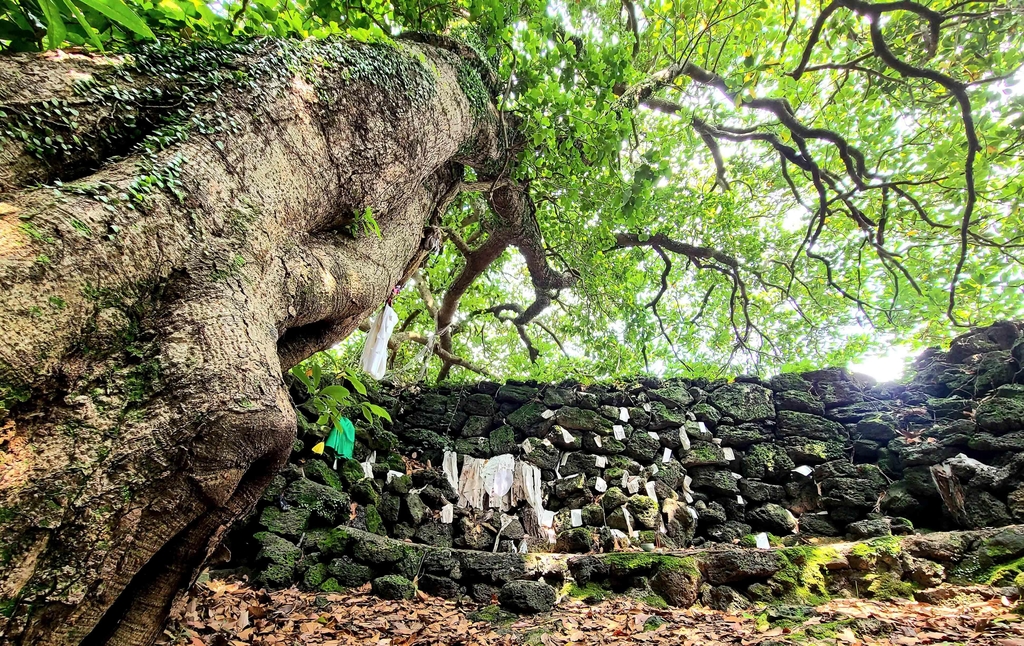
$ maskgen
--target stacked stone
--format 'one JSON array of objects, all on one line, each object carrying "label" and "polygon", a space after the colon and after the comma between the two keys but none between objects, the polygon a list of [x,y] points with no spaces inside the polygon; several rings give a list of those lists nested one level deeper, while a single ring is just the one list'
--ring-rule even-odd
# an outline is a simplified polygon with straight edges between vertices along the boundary
[{"label": "stacked stone", "polygon": [[[387,432],[360,430],[355,461],[342,461],[337,469],[306,451],[296,451],[291,464],[267,493],[257,519],[265,532],[298,548],[310,533],[345,526],[430,546],[507,552],[527,541],[530,551],[586,552],[615,549],[626,535],[633,543],[658,542],[669,547],[707,542],[750,542],[754,533],[864,537],[909,532],[914,528],[994,527],[1024,521],[1024,326],[1006,322],[956,338],[948,352],[926,351],[915,364],[916,376],[905,384],[878,384],[840,368],[779,375],[766,380],[648,379],[616,386],[517,382],[479,384],[376,396],[396,420]],[[453,522],[442,522],[442,508],[458,502],[458,493],[438,467],[445,451],[456,451],[461,469],[465,456],[482,459],[509,454],[541,470],[544,509],[554,512],[555,544],[549,545],[526,502],[505,510],[455,508]],[[933,478],[932,468],[941,465],[958,498],[944,499]],[[406,474],[405,457],[436,466]],[[368,479],[361,464],[374,450],[378,456]]]}]

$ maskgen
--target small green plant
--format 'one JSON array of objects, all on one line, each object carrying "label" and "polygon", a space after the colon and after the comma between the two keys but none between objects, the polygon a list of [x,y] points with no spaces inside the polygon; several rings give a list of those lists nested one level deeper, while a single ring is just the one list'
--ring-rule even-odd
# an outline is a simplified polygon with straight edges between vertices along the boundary
[{"label": "small green plant", "polygon": [[373,234],[380,239],[383,235],[373,215],[371,207],[366,207],[359,219],[358,223],[365,234]]},{"label": "small green plant", "polygon": [[323,374],[322,368],[316,362],[308,361],[292,368],[290,373],[305,386],[310,398],[302,406],[320,415],[315,423],[322,427],[328,427],[334,424],[342,415],[343,410],[357,405],[364,418],[372,424],[378,417],[392,422],[389,412],[382,407],[367,401],[357,402],[352,394],[352,390],[364,397],[367,392],[365,386],[353,370],[346,367],[338,373],[338,380],[349,384],[351,389],[340,384],[321,386]]}]

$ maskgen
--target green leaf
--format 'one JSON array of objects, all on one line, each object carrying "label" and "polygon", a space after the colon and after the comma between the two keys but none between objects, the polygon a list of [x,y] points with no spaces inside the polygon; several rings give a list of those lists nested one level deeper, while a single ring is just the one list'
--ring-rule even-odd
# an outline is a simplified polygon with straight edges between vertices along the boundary
[{"label": "green leaf", "polygon": [[351,393],[347,388],[339,385],[332,385],[326,387],[320,391],[320,395],[332,398],[337,402],[344,405],[350,397]]},{"label": "green leaf", "polygon": [[321,380],[322,374],[322,370],[318,364],[314,364],[311,366],[312,374],[312,383],[314,388],[318,388]]},{"label": "green leaf", "polygon": [[61,46],[66,37],[66,29],[58,5],[52,0],[39,0],[47,25],[47,38],[49,49],[55,49]]},{"label": "green leaf", "polygon": [[358,393],[365,396],[367,393],[366,387],[353,373],[349,372],[347,376],[347,379]]},{"label": "green leaf", "polygon": [[314,387],[305,370],[300,364],[293,367],[289,372],[297,379],[306,386],[308,391],[311,393],[314,391]]},{"label": "green leaf", "polygon": [[89,39],[95,47],[101,51],[105,50],[97,32],[88,22],[81,10],[76,6],[72,0],[63,0],[64,3],[78,22]]},{"label": "green leaf", "polygon": [[155,35],[142,19],[120,0],[78,0],[83,4],[104,15],[114,22],[146,38],[155,39]]},{"label": "green leaf", "polygon": [[363,404],[367,408],[375,415],[384,419],[390,422],[392,421],[391,417],[387,410],[378,405],[371,403],[367,402]]}]

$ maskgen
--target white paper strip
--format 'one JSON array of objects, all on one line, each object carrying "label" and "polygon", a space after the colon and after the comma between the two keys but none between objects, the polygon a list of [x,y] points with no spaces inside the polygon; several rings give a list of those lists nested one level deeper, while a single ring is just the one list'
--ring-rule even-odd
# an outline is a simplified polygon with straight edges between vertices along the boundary
[{"label": "white paper strip", "polygon": [[605,468],[607,464],[607,457],[602,455],[597,455],[599,456],[595,456],[595,468]]},{"label": "white paper strip", "polygon": [[527,455],[531,453],[533,449],[532,445],[529,441],[529,439],[524,440],[521,446],[523,453]]},{"label": "white paper strip", "polygon": [[541,417],[546,420],[551,418],[555,416],[555,411],[550,409],[546,409],[546,410],[542,412]]},{"label": "white paper strip", "polygon": [[692,493],[691,487],[692,481],[692,477],[688,476],[684,476],[684,491],[689,492],[687,493]]},{"label": "white paper strip", "polygon": [[648,431],[648,436],[657,441],[660,441],[660,437],[657,433],[652,431]]},{"label": "white paper strip", "polygon": [[770,545],[769,540],[767,534],[762,532],[756,535],[756,547],[762,549],[770,549]]},{"label": "white paper strip", "polygon": [[630,494],[634,494],[638,493],[640,484],[640,480],[638,476],[633,476],[628,479],[626,487]]},{"label": "white paper strip", "polygon": [[726,460],[731,461],[735,460],[735,453],[733,448],[729,447],[723,447],[723,453]]},{"label": "white paper strip", "polygon": [[582,509],[573,509],[570,511],[571,525],[573,528],[583,526],[582,513]]},{"label": "white paper strip", "polygon": [[607,484],[603,478],[597,476],[594,488],[597,492],[602,493],[607,492]]},{"label": "white paper strip", "polygon": [[441,512],[441,522],[447,524],[451,524],[453,520],[454,505],[450,503],[442,507]]},{"label": "white paper strip", "polygon": [[[386,475],[386,483],[389,484],[397,477],[402,477],[400,476],[406,475],[401,472],[389,470]],[[453,487],[453,488],[457,488],[457,479]]]},{"label": "white paper strip", "polygon": [[734,479],[738,481],[739,480],[743,478],[743,476],[742,475],[738,473],[732,472],[731,474]]},{"label": "white paper strip", "polygon": [[603,448],[602,444],[602,440],[600,436],[594,435],[594,440],[595,446],[599,448]]},{"label": "white paper strip", "polygon": [[566,463],[569,456],[569,452],[566,452],[561,455],[560,463],[559,461],[559,466],[565,466]]},{"label": "white paper strip", "polygon": [[613,437],[617,440],[621,441],[625,439],[625,434],[624,427],[620,425],[613,425],[612,429],[613,431]]},{"label": "white paper strip", "polygon": [[813,472],[813,468],[807,465],[802,465],[793,469],[792,471],[800,474],[806,477],[810,476]]},{"label": "white paper strip", "polygon": [[693,519],[696,521],[698,518],[698,514],[696,510],[692,507],[687,507],[688,511]]},{"label": "white paper strip", "polygon": [[671,448],[665,448],[663,453],[662,462],[667,463],[671,461],[673,454]]},{"label": "white paper strip", "polygon": [[642,409],[646,412],[651,412],[652,408],[651,404],[649,403],[644,403]]},{"label": "white paper strip", "polygon": [[518,551],[520,554],[524,554],[528,553],[528,540],[524,537],[521,541],[519,545]]},{"label": "white paper strip", "polygon": [[689,451],[691,448],[691,444],[689,436],[684,428],[679,429],[679,434],[681,445],[684,451]]},{"label": "white paper strip", "polygon": [[694,500],[690,492],[684,492],[684,497],[685,501],[689,504],[693,504]]},{"label": "white paper strip", "polygon": [[628,422],[630,418],[629,414],[628,409],[624,407],[620,407],[619,412],[619,420],[623,422]]},{"label": "white paper strip", "polygon": [[708,431],[707,427],[703,421],[699,421],[701,422],[698,422],[698,427],[701,433],[707,433]]},{"label": "white paper strip", "polygon": [[613,537],[619,539],[623,539],[627,537],[625,533],[620,530],[616,529],[611,529],[610,532]]},{"label": "white paper strip", "polygon": [[563,428],[561,432],[562,432],[562,439],[564,443],[571,445],[575,440],[574,436],[567,430]]},{"label": "white paper strip", "polygon": [[738,494],[737,497],[737,504],[742,506],[746,504],[745,498],[741,497],[743,496]]},{"label": "white paper strip", "polygon": [[649,468],[651,475],[656,475],[659,471],[660,470],[657,464],[655,463],[656,464],[651,464]]},{"label": "white paper strip", "polygon": [[657,505],[658,500],[655,488],[655,481],[648,481],[645,485],[645,490],[649,498],[653,500]]},{"label": "white paper strip", "polygon": [[712,438],[712,443],[716,445],[721,446],[721,444],[722,440],[719,438]]}]

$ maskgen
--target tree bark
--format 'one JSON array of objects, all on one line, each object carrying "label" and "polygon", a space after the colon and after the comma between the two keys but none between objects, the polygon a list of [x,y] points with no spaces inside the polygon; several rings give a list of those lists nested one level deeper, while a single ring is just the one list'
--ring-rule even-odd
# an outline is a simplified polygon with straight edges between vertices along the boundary
[{"label": "tree bark", "polygon": [[[250,509],[290,452],[296,429],[295,414],[282,379],[283,370],[349,335],[424,259],[424,227],[435,224],[460,182],[462,167],[498,159],[495,113],[467,91],[466,59],[427,44],[365,45],[343,41],[292,43],[262,41],[230,50],[169,50],[123,58],[54,54],[0,58],[0,106],[15,133],[0,140],[0,521],[0,635],[11,644],[148,644],[159,634],[174,593],[192,579],[233,521]],[[358,226],[369,213],[380,228],[380,237]],[[62,150],[43,135],[73,143]]]}]

